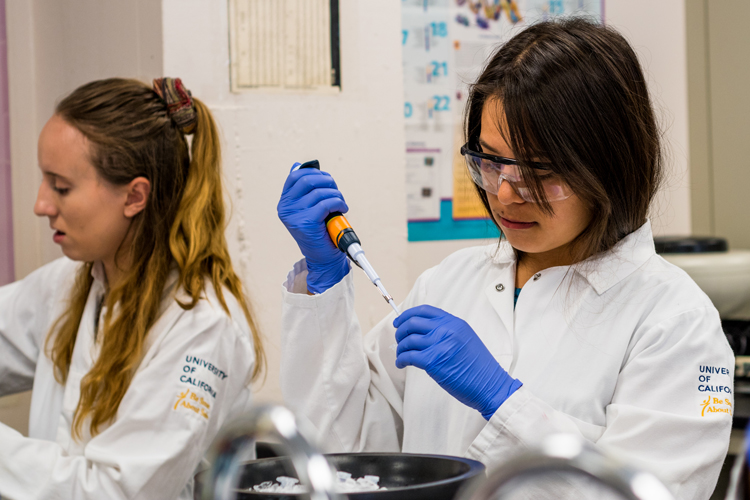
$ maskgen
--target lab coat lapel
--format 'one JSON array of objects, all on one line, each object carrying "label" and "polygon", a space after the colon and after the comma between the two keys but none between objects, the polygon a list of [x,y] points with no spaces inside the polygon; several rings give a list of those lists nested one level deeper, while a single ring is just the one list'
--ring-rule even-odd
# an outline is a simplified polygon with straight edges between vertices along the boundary
[{"label": "lab coat lapel", "polygon": [[69,371],[65,386],[62,409],[57,432],[57,442],[72,454],[82,451],[84,443],[88,441],[88,429],[84,424],[83,433],[83,439],[76,441],[71,439],[71,430],[74,416],[80,397],[80,386],[83,376],[89,372],[97,355],[97,347],[95,343],[95,328],[98,309],[97,305],[104,295],[104,285],[99,280],[95,280],[92,285],[79,326]]}]

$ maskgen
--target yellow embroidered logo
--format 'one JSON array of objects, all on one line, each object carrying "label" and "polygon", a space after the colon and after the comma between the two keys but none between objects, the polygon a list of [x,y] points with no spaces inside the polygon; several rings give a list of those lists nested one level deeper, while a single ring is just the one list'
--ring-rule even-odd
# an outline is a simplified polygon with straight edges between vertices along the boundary
[{"label": "yellow embroidered logo", "polygon": [[173,410],[178,410],[178,408],[185,408],[207,419],[209,418],[208,411],[210,408],[210,404],[206,402],[203,398],[194,393],[189,390],[186,390],[179,394],[177,401],[174,406]]},{"label": "yellow embroidered logo", "polygon": [[701,416],[705,416],[712,413],[726,413],[732,416],[732,405],[729,399],[724,399],[708,396],[705,400],[701,402]]}]

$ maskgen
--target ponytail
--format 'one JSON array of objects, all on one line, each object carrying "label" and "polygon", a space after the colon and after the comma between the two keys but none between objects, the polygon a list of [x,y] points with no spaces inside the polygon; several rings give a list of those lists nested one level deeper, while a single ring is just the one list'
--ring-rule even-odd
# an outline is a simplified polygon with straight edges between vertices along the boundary
[{"label": "ponytail", "polygon": [[190,303],[181,303],[182,308],[191,309],[196,305],[204,288],[204,276],[210,276],[218,298],[225,311],[229,313],[223,294],[223,286],[236,297],[252,330],[256,357],[256,363],[253,374],[254,379],[258,377],[265,365],[265,359],[255,321],[243,292],[241,281],[233,269],[225,236],[225,213],[222,187],[220,145],[217,128],[209,110],[200,100],[193,98],[197,119],[196,133],[193,138],[189,172],[178,212],[170,231],[169,244],[172,256],[180,269],[180,285],[192,299]]}]

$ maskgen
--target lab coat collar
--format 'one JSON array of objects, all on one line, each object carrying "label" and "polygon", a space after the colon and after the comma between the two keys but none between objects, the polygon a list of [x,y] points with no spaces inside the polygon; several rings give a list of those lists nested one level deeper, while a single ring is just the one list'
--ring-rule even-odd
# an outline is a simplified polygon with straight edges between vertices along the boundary
[{"label": "lab coat collar", "polygon": [[[95,309],[96,310],[92,333],[92,338],[96,339],[100,323],[107,313],[107,309],[104,303],[108,288],[107,278],[102,261],[95,261],[92,266],[91,271],[91,275],[94,279],[90,292],[96,304]],[[166,300],[171,294],[173,299],[185,303],[190,303],[192,299],[183,288],[176,289],[176,285],[178,281],[180,273],[177,264],[173,262],[162,293],[159,314],[160,317],[173,301],[171,300]],[[114,306],[112,313],[112,317],[116,317],[119,312],[119,303]],[[94,358],[98,357],[99,341],[94,347],[97,351],[92,354]],[[151,336],[147,336],[147,348],[153,340]]]},{"label": "lab coat collar", "polygon": [[90,274],[96,282],[99,282],[102,286],[106,288],[107,282],[106,275],[103,263],[100,261],[95,261],[92,266]]},{"label": "lab coat collar", "polygon": [[573,266],[574,270],[592,286],[599,296],[626,278],[641,266],[656,253],[650,221],[648,220],[641,227],[618,242],[611,250],[587,259],[580,263]]},{"label": "lab coat collar", "polygon": [[512,246],[503,237],[500,242],[496,247],[491,247],[488,251],[488,256],[494,264],[501,268],[505,268],[509,265],[515,264],[517,257],[516,253]]},{"label": "lab coat collar", "polygon": [[[103,263],[100,261],[95,261],[92,266],[91,272],[90,273],[96,283],[100,286],[102,290],[106,290],[108,283]],[[179,270],[177,265],[173,262],[171,266],[170,271],[165,284],[165,288],[162,296],[162,300],[170,293],[172,293],[175,285],[179,277]],[[183,292],[181,299],[189,298],[186,293]]]},{"label": "lab coat collar", "polygon": [[[599,296],[624,279],[641,266],[656,253],[650,221],[648,219],[642,226],[618,242],[611,250],[592,257],[572,266],[573,270],[586,280],[594,288]],[[513,248],[506,242],[502,242],[497,248],[492,250],[490,257],[499,268],[505,268],[515,264],[517,257]]]},{"label": "lab coat collar", "polygon": [[[94,279],[90,293],[89,301],[93,300],[95,311],[92,315],[95,319],[91,324],[83,325],[91,328],[90,333],[86,333],[83,337],[90,338],[91,344],[88,348],[90,359],[87,366],[91,366],[98,357],[101,346],[101,338],[97,339],[97,332],[107,312],[104,302],[108,287],[106,275],[102,261],[95,261],[92,266],[91,275]],[[162,293],[158,317],[161,317],[175,300],[185,303],[191,303],[191,298],[182,287],[176,288],[180,273],[177,264],[173,262]],[[141,361],[156,340],[155,336],[148,334],[146,338]],[[112,313],[113,318],[119,314],[119,303],[114,305]],[[166,300],[171,295],[173,300]]]}]

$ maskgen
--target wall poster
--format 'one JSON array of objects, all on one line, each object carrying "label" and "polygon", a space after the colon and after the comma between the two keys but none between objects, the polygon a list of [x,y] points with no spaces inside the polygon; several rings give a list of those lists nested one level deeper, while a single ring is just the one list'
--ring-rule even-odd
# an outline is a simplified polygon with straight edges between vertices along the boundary
[{"label": "wall poster", "polygon": [[472,185],[459,150],[463,140],[462,119],[468,85],[478,76],[486,61],[496,47],[529,24],[541,20],[559,16],[582,15],[604,21],[604,0],[402,0],[402,42],[405,96],[406,184],[409,241],[419,241],[497,237],[497,229],[486,216]]}]

